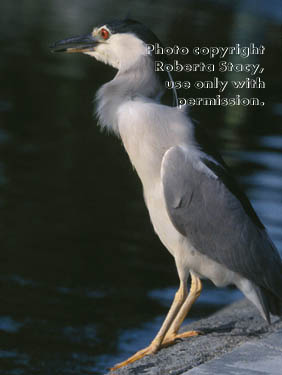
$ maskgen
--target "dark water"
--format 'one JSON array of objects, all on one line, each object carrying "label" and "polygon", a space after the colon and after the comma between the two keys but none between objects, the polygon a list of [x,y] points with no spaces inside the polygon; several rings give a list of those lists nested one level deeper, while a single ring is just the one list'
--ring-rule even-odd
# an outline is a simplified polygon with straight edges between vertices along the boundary
[{"label": "dark water", "polygon": [[[253,43],[266,45],[266,54],[252,58],[266,68],[261,78],[266,82],[266,88],[239,92],[243,95],[257,96],[267,104],[261,107],[192,107],[191,116],[203,124],[244,188],[278,248],[282,250],[282,90],[281,29],[282,11],[281,1],[240,1],[231,7],[231,1],[165,1],[143,2],[83,1],[11,1],[0,4],[1,23],[0,148],[0,203],[1,209],[0,232],[1,246],[0,261],[0,373],[4,375],[57,374],[103,374],[108,367],[149,343],[161,324],[177,286],[178,280],[173,260],[153,233],[143,201],[141,186],[118,140],[100,133],[92,116],[94,94],[100,85],[113,77],[115,71],[85,56],[51,54],[47,48],[54,40],[90,31],[93,26],[114,17],[123,17],[129,14],[150,26],[165,44],[220,46]],[[206,316],[241,296],[234,288],[216,289],[209,283],[205,283],[204,291],[188,318],[195,319]],[[192,97],[217,95],[217,90],[198,92],[193,89],[188,94]],[[189,80],[210,79],[209,73],[195,72]],[[197,56],[189,56],[189,63],[199,63]],[[220,79],[233,79],[231,74],[222,74]]]}]

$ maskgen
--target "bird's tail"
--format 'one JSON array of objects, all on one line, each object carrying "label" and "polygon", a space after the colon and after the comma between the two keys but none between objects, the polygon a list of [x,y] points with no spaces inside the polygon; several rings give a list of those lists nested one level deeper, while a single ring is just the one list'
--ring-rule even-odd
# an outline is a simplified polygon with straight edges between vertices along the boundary
[{"label": "bird's tail", "polygon": [[[263,292],[266,298],[269,312],[273,315],[280,316],[282,317],[282,298],[279,298],[271,292],[269,291],[264,290]],[[282,291],[281,292],[282,294]]]},{"label": "bird's tail", "polygon": [[[272,253],[270,257],[271,261],[269,265],[265,269],[265,271],[262,276],[262,284],[256,288],[260,289],[261,299],[263,309],[268,311],[268,318],[270,313],[273,315],[282,317],[282,260],[275,246],[269,237],[267,239],[272,249]],[[270,322],[270,318],[266,319]]]},{"label": "bird's tail", "polygon": [[[259,298],[264,315],[264,316],[268,322],[269,323],[271,323],[270,316],[270,314],[282,317],[282,289],[280,290],[280,294],[274,293],[275,292],[269,290],[262,287],[256,286],[256,293]],[[282,278],[282,273],[281,275],[281,280]]]}]

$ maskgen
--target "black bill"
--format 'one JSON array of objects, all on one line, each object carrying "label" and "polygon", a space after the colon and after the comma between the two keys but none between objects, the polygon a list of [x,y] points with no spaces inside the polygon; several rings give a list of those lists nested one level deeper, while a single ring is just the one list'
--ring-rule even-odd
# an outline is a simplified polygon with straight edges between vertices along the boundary
[{"label": "black bill", "polygon": [[76,52],[84,52],[93,50],[94,48],[98,43],[97,39],[91,34],[86,34],[88,35],[85,35],[73,37],[59,41],[55,42],[54,44],[50,46],[51,51],[54,52],[69,52],[67,53]]}]

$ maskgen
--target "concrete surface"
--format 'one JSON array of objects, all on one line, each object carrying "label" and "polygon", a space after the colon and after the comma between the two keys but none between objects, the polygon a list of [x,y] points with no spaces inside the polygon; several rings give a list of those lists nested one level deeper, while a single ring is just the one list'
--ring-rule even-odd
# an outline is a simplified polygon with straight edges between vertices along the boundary
[{"label": "concrete surface", "polygon": [[242,375],[246,374],[255,375],[281,375],[282,371],[282,330],[280,330],[276,333],[270,334],[264,339],[258,339],[244,344],[229,353],[222,356],[221,358],[212,360],[195,368],[183,373],[182,375],[206,375],[210,374],[223,375]]},{"label": "concrete surface", "polygon": [[148,356],[126,367],[110,373],[116,375],[133,375],[137,374],[148,375],[205,375],[209,374],[226,375],[243,375],[282,374],[282,319],[272,318],[273,323],[269,325],[262,319],[255,307],[249,301],[243,300],[231,305],[208,318],[195,322],[183,327],[183,331],[188,330],[200,330],[203,335],[178,342],[173,346],[160,350],[156,355]]}]

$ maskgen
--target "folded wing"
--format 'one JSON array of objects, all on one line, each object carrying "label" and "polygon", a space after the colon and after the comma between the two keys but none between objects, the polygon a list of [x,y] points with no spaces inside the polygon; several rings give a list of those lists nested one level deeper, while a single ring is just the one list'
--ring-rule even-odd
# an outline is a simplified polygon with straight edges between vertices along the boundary
[{"label": "folded wing", "polygon": [[270,239],[247,198],[238,188],[235,182],[224,167],[203,154],[197,158],[190,156],[188,150],[179,145],[171,148],[165,153],[162,163],[162,179],[167,211],[176,229],[183,235],[187,237],[195,249],[217,262],[238,273],[282,299],[282,263],[277,250]]}]

